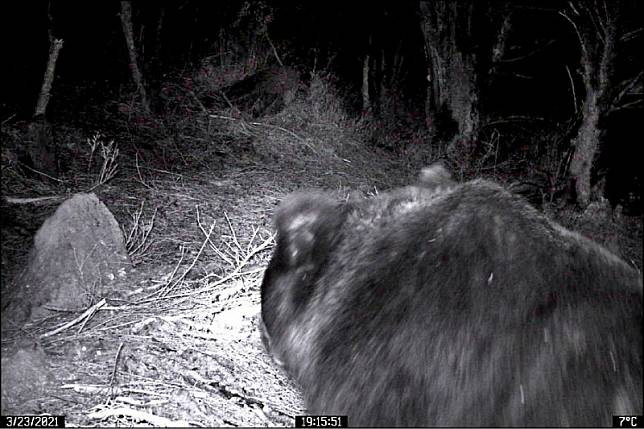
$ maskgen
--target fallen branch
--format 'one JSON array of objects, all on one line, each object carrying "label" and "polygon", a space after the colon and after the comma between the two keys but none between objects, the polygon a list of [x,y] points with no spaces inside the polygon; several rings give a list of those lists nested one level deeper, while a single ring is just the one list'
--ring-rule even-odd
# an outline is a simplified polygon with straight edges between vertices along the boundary
[{"label": "fallen branch", "polygon": [[64,196],[51,196],[47,197],[38,197],[30,198],[8,197],[4,197],[5,202],[12,204],[25,204],[38,203],[47,201],[52,200],[61,200],[65,198]]},{"label": "fallen branch", "polygon": [[79,316],[71,321],[66,323],[58,328],[48,332],[40,335],[40,339],[49,337],[65,330],[85,319],[89,319],[97,311],[106,304],[106,300],[104,297],[102,300],[90,307],[84,312]]}]

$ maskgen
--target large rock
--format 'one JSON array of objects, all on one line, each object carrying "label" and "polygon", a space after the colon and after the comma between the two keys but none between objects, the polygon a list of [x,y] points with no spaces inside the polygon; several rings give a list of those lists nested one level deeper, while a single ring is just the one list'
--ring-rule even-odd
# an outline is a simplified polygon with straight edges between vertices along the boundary
[{"label": "large rock", "polygon": [[20,326],[29,319],[33,320],[51,314],[49,308],[81,311],[92,303],[105,296],[112,296],[117,290],[116,279],[125,275],[126,269],[132,268],[119,226],[111,213],[94,194],[77,194],[60,205],[54,214],[44,222],[36,234],[26,267],[16,280],[3,301],[2,328]]}]

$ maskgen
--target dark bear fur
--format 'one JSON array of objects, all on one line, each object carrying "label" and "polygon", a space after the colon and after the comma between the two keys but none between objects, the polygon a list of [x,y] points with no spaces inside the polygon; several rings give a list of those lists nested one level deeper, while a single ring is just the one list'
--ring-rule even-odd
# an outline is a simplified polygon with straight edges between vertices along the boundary
[{"label": "dark bear fur", "polygon": [[324,193],[294,194],[283,203],[276,214],[277,244],[262,285],[263,338],[269,351],[302,386],[309,414],[348,415],[350,426],[610,426],[612,414],[642,414],[642,282],[640,273],[599,245],[546,219],[522,200],[489,181],[477,180],[457,185],[441,165],[424,169],[418,184],[360,201],[339,202]]}]

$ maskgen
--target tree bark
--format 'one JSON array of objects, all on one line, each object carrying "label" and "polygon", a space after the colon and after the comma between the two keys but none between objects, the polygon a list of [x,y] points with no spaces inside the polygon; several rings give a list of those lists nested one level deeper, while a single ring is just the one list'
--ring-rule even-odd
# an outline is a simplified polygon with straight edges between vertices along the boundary
[{"label": "tree bark", "polygon": [[[448,142],[448,147],[453,149],[456,143],[472,144],[478,139],[479,119],[478,107],[479,93],[477,83],[476,54],[464,44],[471,37],[472,1],[441,0],[443,1],[421,1],[420,8],[422,18],[421,25],[425,43],[425,48],[428,71],[428,83],[426,103],[427,124],[431,133],[435,135],[443,134]],[[456,125],[445,134],[446,123]]]},{"label": "tree bark", "polygon": [[136,47],[135,46],[133,32],[131,1],[121,1],[121,10],[120,17],[123,31],[127,46],[130,59],[129,67],[144,109],[146,114],[150,114],[151,112],[150,104],[143,81],[143,77],[138,64]]},{"label": "tree bark", "polygon": [[63,40],[59,39],[50,40],[50,47],[48,61],[35,111],[34,117],[45,115],[55,74],[55,69],[59,53],[63,45]]},{"label": "tree bark", "polygon": [[600,114],[600,109],[598,105],[598,93],[596,90],[586,87],[587,94],[584,101],[582,113],[582,121],[577,133],[572,142],[574,149],[569,169],[574,184],[577,204],[582,207],[586,207],[590,203],[591,187],[591,173],[594,159],[598,151],[600,136],[599,124]]},{"label": "tree bark", "polygon": [[582,120],[578,131],[572,142],[574,150],[569,169],[575,192],[577,205],[585,208],[591,201],[591,179],[594,162],[599,153],[601,133],[600,121],[610,110],[610,94],[613,84],[613,74],[617,34],[617,15],[619,4],[611,1],[603,1],[591,6],[589,2],[582,0],[568,2],[568,8],[560,14],[570,22],[578,37],[581,50],[582,79],[586,93],[582,110]]}]

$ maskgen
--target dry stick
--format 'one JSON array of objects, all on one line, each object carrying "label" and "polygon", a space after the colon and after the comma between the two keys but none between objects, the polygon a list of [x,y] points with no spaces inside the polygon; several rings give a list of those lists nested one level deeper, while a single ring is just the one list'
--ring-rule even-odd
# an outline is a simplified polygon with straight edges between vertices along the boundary
[{"label": "dry stick", "polygon": [[306,141],[306,139],[287,129],[276,125],[262,123],[260,122],[251,122],[250,125],[254,125],[261,126],[278,129],[289,134],[297,139],[307,147],[315,154],[317,155],[318,151],[311,145]]},{"label": "dry stick", "polygon": [[281,67],[284,67],[284,65],[279,55],[278,54],[276,49],[272,41],[269,36],[267,31],[263,34],[265,35],[268,42],[278,63]]},{"label": "dry stick", "polygon": [[139,168],[148,170],[165,174],[176,176],[181,179],[183,179],[183,174],[173,172],[161,169],[154,168],[142,165]]},{"label": "dry stick", "polygon": [[3,126],[17,116],[17,114],[13,114],[11,115],[0,123],[0,126]]},{"label": "dry stick", "polygon": [[153,296],[157,294],[163,295],[166,288],[170,287],[169,286],[172,282],[185,256],[185,247],[181,246],[180,245],[181,252],[180,259],[175,266],[166,283],[162,288],[156,291],[151,293],[148,297],[148,298]]},{"label": "dry stick", "polygon": [[307,143],[305,139],[292,131],[282,127],[276,125],[259,122],[245,122],[243,119],[226,116],[221,115],[209,114],[208,116],[212,118],[219,119],[223,119],[233,121],[238,121],[242,122],[242,125],[246,125],[261,126],[265,127],[272,128],[282,131],[294,137],[303,143],[308,147],[315,153],[319,153],[314,148]]},{"label": "dry stick", "polygon": [[[87,317],[83,322],[79,328],[77,332],[77,334],[80,334],[83,330],[91,318],[92,317]],[[94,284],[95,286],[95,283]]]},{"label": "dry stick", "polygon": [[241,117],[242,113],[232,102],[231,102],[227,96],[223,91],[219,91],[221,95],[229,106],[231,108],[237,112]]},{"label": "dry stick", "polygon": [[150,247],[151,243],[146,244],[149,236],[154,226],[154,222],[156,217],[157,211],[156,207],[149,222],[145,225],[141,226],[141,218],[143,211],[143,206],[145,201],[142,201],[141,206],[138,212],[138,217],[135,212],[135,214],[133,219],[134,225],[125,243],[131,242],[137,230],[143,230],[143,236],[138,239],[139,243],[128,252],[132,256],[136,255],[140,252],[143,253]]},{"label": "dry stick", "polygon": [[200,229],[205,236],[207,236],[207,240],[210,244],[211,249],[225,262],[229,264],[234,269],[236,265],[228,256],[229,256],[235,260],[234,256],[227,252],[225,252],[229,254],[227,255],[218,248],[210,239],[201,222],[200,217],[200,213],[197,209],[197,223]]},{"label": "dry stick", "polygon": [[139,163],[139,158],[138,151],[135,155],[135,162],[137,173],[140,183],[144,185],[146,188],[151,189],[151,188],[144,180],[141,173]]},{"label": "dry stick", "polygon": [[248,243],[248,245],[246,248],[245,253],[247,253],[252,250],[251,249],[252,244],[254,241],[259,231],[259,227],[253,227],[253,233]]},{"label": "dry stick", "polygon": [[232,117],[220,115],[210,114],[208,116],[211,118],[220,119],[224,119],[232,121],[237,121],[240,119]]},{"label": "dry stick", "polygon": [[78,393],[103,393],[106,391],[106,387],[101,385],[102,386],[92,385],[86,385],[74,383],[72,384],[65,384],[60,387],[63,389],[71,389]]},{"label": "dry stick", "polygon": [[31,171],[35,173],[43,176],[48,178],[49,179],[56,181],[60,183],[65,183],[65,181],[51,176],[38,170],[34,169],[19,161],[17,162],[22,166],[20,167],[26,168]]},{"label": "dry stick", "polygon": [[115,382],[117,369],[119,357],[124,343],[120,341],[119,347],[116,354],[112,373],[109,384],[111,385],[109,386],[113,386],[114,382]]},{"label": "dry stick", "polygon": [[[222,260],[230,265],[234,268],[235,267],[235,263],[223,252],[218,248],[209,240],[211,248]],[[205,230],[201,225],[200,228],[204,234],[206,234]]]},{"label": "dry stick", "polygon": [[239,264],[231,273],[215,283],[204,289],[207,290],[213,290],[215,286],[219,285],[225,281],[234,277],[240,274],[242,268],[247,264],[250,259],[258,253],[266,249],[274,240],[274,236],[272,235],[266,239],[260,245],[256,247],[243,258],[240,260]]},{"label": "dry stick", "polygon": [[155,208],[151,219],[146,226],[143,227],[143,237],[139,239],[140,243],[134,249],[130,251],[130,255],[133,257],[137,256],[142,258],[143,254],[145,254],[149,249],[152,243],[148,243],[148,238],[154,226],[154,222],[157,212],[157,208]]},{"label": "dry stick", "polygon": [[[291,131],[287,129],[276,125],[263,123],[261,122],[251,122],[248,124],[252,125],[261,126],[278,129],[289,134],[294,137],[303,142],[305,142],[304,138]],[[312,147],[311,149],[315,151]]]},{"label": "dry stick", "polygon": [[[179,266],[181,261],[177,265],[174,270],[170,279],[164,288],[139,301],[119,307],[124,309],[128,307],[145,304],[163,299],[168,299],[192,296],[213,290],[218,286],[237,276],[245,273],[241,273],[241,270],[253,256],[267,248],[274,240],[274,235],[270,236],[266,239],[258,246],[250,250],[243,259],[235,258],[238,263],[237,267],[230,273],[224,277],[204,288],[190,292],[172,295],[168,295],[183,279],[194,266],[203,250],[207,242],[214,248],[216,247],[210,238],[215,224],[214,220],[208,232],[202,227],[200,220],[200,213],[197,206],[197,220],[200,228],[206,237],[197,255],[188,269],[184,272],[180,278],[176,280],[172,286],[168,287],[170,284]],[[183,261],[183,252],[181,259]],[[158,294],[160,296],[153,296]],[[253,273],[253,271],[247,273]]]},{"label": "dry stick", "polygon": [[223,243],[228,249],[229,250],[223,249],[224,253],[225,252],[234,260],[233,267],[233,268],[238,265],[240,261],[239,257],[239,253],[237,249],[233,248],[233,247],[228,241],[224,241]]},{"label": "dry stick", "polygon": [[236,245],[239,250],[243,250],[238,241],[236,234],[228,216],[226,212],[224,212],[224,215],[226,220],[233,239],[234,244]]},{"label": "dry stick", "polygon": [[139,227],[140,216],[137,216],[137,213],[142,213],[145,201],[144,199],[141,203],[140,208],[132,215],[131,216],[133,225],[125,240],[126,246],[127,248],[127,244],[131,242],[136,232],[140,226]]},{"label": "dry stick", "polygon": [[197,255],[196,255],[191,264],[175,282],[172,286],[171,286],[166,290],[162,292],[161,296],[164,297],[170,292],[184,279],[188,272],[190,272],[196,263],[204,249],[214,229],[215,221],[213,221],[207,236],[200,248]]},{"label": "dry stick", "polygon": [[[104,331],[112,329],[120,329],[134,324],[139,323],[139,320],[135,320],[131,321],[125,322],[115,325],[112,325],[99,328],[102,325],[106,323],[104,322],[99,324],[93,327],[93,332],[97,332]],[[104,309],[111,310],[126,310],[128,306],[123,306],[119,307],[110,307]],[[107,322],[114,320],[112,319],[108,320]],[[132,304],[131,306],[136,304]]]},{"label": "dry stick", "polygon": [[240,116],[240,118],[242,114],[241,110],[234,105],[232,103],[227,96],[223,91],[219,91],[220,94],[224,100],[225,100],[229,107],[230,108],[237,112]]},{"label": "dry stick", "polygon": [[[233,265],[232,263],[233,269],[241,263],[240,254],[244,254],[244,250],[240,244],[237,237],[234,229],[226,212],[223,213],[225,217],[230,231],[233,243],[235,246],[234,248],[228,241],[224,241],[224,245],[228,248],[230,252],[226,252],[234,259],[235,263]],[[252,238],[249,242],[249,247],[247,250],[247,252],[252,244]],[[220,252],[217,253],[220,254]]]},{"label": "dry stick", "polygon": [[28,198],[8,197],[4,197],[6,202],[12,204],[23,204],[38,203],[46,201],[53,200],[63,199],[63,196],[51,196],[47,197]]},{"label": "dry stick", "polygon": [[90,307],[78,317],[60,327],[46,333],[42,334],[39,338],[45,338],[56,334],[78,323],[85,318],[89,318],[98,310],[106,304],[106,300],[104,297],[102,300]]},{"label": "dry stick", "polygon": [[161,297],[145,299],[123,307],[138,305],[163,299],[168,299],[188,297],[197,295],[215,290],[220,285],[232,279],[233,278],[243,274],[241,270],[253,256],[269,247],[269,245],[274,241],[274,237],[272,234],[260,245],[253,249],[253,251],[244,257],[240,265],[229,274],[217,281],[205,287],[198,290],[172,295],[166,295]]}]

